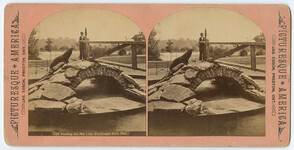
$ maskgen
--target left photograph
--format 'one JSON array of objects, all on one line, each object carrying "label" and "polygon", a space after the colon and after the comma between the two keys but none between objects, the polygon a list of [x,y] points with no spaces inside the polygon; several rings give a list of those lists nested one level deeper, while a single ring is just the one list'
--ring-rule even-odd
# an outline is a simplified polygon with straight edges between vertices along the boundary
[{"label": "left photograph", "polygon": [[44,19],[35,26],[30,35],[28,44],[29,102],[29,114],[28,136],[146,136],[146,130],[146,40],[144,35],[140,28],[132,21],[128,18],[118,13],[103,9],[95,8],[75,8],[58,12]]}]

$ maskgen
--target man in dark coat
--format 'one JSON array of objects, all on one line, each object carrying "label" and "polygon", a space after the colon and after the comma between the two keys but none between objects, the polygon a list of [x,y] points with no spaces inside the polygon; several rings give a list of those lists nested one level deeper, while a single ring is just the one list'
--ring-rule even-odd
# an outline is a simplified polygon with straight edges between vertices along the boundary
[{"label": "man in dark coat", "polygon": [[199,56],[199,60],[201,61],[205,61],[207,58],[205,56],[206,45],[205,44],[205,37],[203,37],[203,33],[200,33],[199,44],[199,52],[200,52]]},{"label": "man in dark coat", "polygon": [[86,59],[85,56],[86,46],[85,39],[85,35],[84,37],[83,32],[81,32],[81,35],[79,39],[79,45],[80,53],[80,57],[78,57],[82,60]]}]

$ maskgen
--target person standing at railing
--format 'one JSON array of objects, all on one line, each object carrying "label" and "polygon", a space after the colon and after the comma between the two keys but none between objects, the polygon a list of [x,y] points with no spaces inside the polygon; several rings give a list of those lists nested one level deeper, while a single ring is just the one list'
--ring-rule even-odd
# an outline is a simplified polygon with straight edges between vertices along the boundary
[{"label": "person standing at railing", "polygon": [[86,59],[85,54],[86,48],[86,44],[85,39],[86,41],[84,34],[83,36],[83,32],[79,33],[82,35],[79,37],[79,46],[80,54],[79,58],[82,60],[85,60]]},{"label": "person standing at railing", "polygon": [[204,61],[206,60],[205,53],[206,48],[205,41],[205,36],[204,38],[203,33],[200,33],[199,44],[199,52],[200,52],[199,56],[199,60],[203,62]]}]

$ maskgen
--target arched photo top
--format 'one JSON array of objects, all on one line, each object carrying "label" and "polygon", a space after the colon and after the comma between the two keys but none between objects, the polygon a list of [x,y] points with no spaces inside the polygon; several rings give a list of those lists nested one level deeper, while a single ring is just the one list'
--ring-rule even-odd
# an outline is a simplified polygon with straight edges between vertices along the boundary
[{"label": "arched photo top", "polygon": [[133,21],[126,17],[118,13],[108,10],[97,8],[82,7],[84,8],[75,8],[61,11],[50,16],[41,21],[35,28],[37,31],[36,37],[37,36],[41,39],[51,38],[55,37],[72,38],[78,39],[81,31],[82,33],[86,27],[88,31],[88,38],[92,40],[116,41],[120,41],[131,40],[134,35],[142,31]]},{"label": "arched photo top", "polygon": [[[105,55],[109,55],[112,53],[116,54],[120,51],[119,55],[125,55],[129,49],[122,49],[126,47],[118,47],[118,45],[127,42],[141,42],[145,43],[145,37],[139,26],[130,19],[116,12],[99,8],[82,7],[78,8],[74,8],[61,11],[49,16],[40,22],[31,32],[28,44],[29,55],[29,59],[37,60],[39,59],[43,60],[55,58],[60,54],[58,53],[73,47],[74,50],[82,49],[79,43],[79,40],[83,39],[88,41],[89,49],[80,56],[82,60],[85,54],[85,58],[90,58],[94,59]],[[50,52],[54,50],[54,54],[45,54],[40,52]],[[78,54],[74,53],[71,58],[75,57],[76,58]],[[114,51],[108,52],[116,46],[117,47]],[[144,53],[144,49],[139,52]]]},{"label": "arched photo top", "polygon": [[206,28],[207,32],[207,37],[209,41],[218,42],[254,42],[253,38],[257,35],[261,34],[262,30],[249,18],[239,13],[226,9],[222,8],[208,7],[196,7],[183,10],[172,14],[165,18],[156,25],[154,29],[157,33],[157,39],[161,40],[176,39],[180,39],[180,38],[196,40],[200,37],[200,33],[204,33]]},{"label": "arched photo top", "polygon": [[[247,17],[241,14],[224,8],[206,7],[196,7],[192,8],[189,8],[172,14],[162,20],[154,27],[149,36],[148,55],[148,60],[165,60],[171,61],[179,56],[175,54],[171,55],[166,53],[182,53],[192,49],[193,53],[192,59],[197,60],[198,58],[198,53],[201,45],[199,41],[206,41],[206,48],[209,54],[205,54],[204,60],[208,60],[208,58],[213,59],[224,57],[222,54],[228,50],[232,50],[237,45],[242,45],[247,47],[253,44],[264,47],[265,39],[264,34],[257,24]],[[265,48],[257,54],[265,54]],[[236,52],[243,49],[240,47],[234,51]],[[244,50],[241,55],[247,55]],[[213,50],[216,45],[218,47]],[[200,55],[202,58],[202,53]]]}]

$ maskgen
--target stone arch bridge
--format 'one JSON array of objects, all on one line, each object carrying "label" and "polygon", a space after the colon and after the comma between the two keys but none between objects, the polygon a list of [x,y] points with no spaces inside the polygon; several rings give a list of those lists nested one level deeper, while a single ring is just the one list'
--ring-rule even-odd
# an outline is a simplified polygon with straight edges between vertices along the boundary
[{"label": "stone arch bridge", "polygon": [[134,79],[119,69],[111,66],[99,63],[95,61],[82,61],[80,60],[76,61],[72,61],[67,64],[61,63],[57,65],[45,76],[40,80],[34,83],[29,86],[29,111],[40,110],[53,111],[57,112],[61,112],[65,110],[70,113],[83,113],[83,100],[79,98],[75,90],[80,83],[87,79],[103,76],[104,77],[109,77],[117,81],[121,87],[124,95],[132,99],[140,102],[145,104],[146,100],[145,88],[141,87]]},{"label": "stone arch bridge", "polygon": [[265,93],[263,89],[258,85],[258,83],[248,76],[241,71],[233,67],[224,66],[214,62],[192,62],[187,65],[185,65],[182,63],[173,68],[169,73],[158,82],[148,87],[148,108],[150,113],[156,110],[161,110],[166,111],[173,110],[177,110],[181,112],[186,112],[189,114],[197,116],[200,115],[204,115],[209,113],[202,104],[202,101],[195,98],[195,92],[197,88],[202,82],[206,80],[226,78],[233,80],[240,86],[244,96],[253,101],[260,103],[258,107],[262,107],[265,102]]}]

